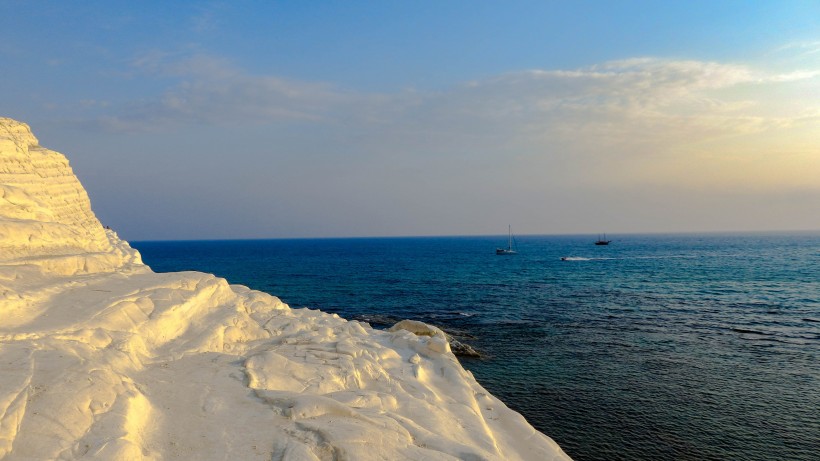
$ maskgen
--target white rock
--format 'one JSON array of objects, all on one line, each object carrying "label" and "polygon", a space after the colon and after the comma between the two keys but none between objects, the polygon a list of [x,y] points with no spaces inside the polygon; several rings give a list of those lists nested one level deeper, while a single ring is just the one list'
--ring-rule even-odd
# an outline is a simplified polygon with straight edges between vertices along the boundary
[{"label": "white rock", "polygon": [[374,330],[332,315],[305,309],[293,310],[273,296],[234,285],[212,275],[193,272],[156,274],[141,263],[139,254],[101,225],[90,209],[88,198],[62,155],[40,147],[26,125],[0,117],[0,371],[0,458],[7,460],[54,459],[201,459],[373,460],[396,459],[433,460],[569,460],[552,440],[535,430],[518,414],[487,393],[449,352],[446,337],[431,328],[428,337]]}]

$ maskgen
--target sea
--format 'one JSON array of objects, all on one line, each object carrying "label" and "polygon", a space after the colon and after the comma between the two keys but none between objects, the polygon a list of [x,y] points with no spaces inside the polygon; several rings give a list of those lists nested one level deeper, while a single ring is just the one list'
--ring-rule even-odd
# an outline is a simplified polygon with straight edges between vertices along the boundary
[{"label": "sea", "polygon": [[507,236],[132,242],[155,272],[191,270],[207,272],[279,297],[293,308],[307,307],[370,323],[375,328],[386,328],[404,318],[435,324],[480,352],[483,357],[459,359],[483,386],[560,445],[574,460],[820,460],[820,232],[806,233],[752,234],[614,235],[609,246],[594,246],[595,235],[518,236],[516,255],[496,256],[495,247],[507,247]]}]

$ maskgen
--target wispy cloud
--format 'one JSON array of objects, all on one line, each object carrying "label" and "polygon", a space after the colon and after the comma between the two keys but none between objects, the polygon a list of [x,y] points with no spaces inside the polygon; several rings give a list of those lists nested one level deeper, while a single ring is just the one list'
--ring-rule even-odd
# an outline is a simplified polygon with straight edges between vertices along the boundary
[{"label": "wispy cloud", "polygon": [[[820,89],[820,71],[814,69],[771,72],[740,64],[643,58],[609,62],[585,68],[566,70],[527,70],[464,83],[439,91],[408,90],[381,94],[351,91],[326,83],[296,81],[272,76],[251,74],[223,59],[200,55],[183,57],[154,52],[133,61],[133,67],[146,76],[173,82],[163,93],[123,106],[105,106],[106,116],[98,120],[105,128],[117,130],[154,130],[178,124],[218,126],[241,124],[274,125],[285,123],[316,124],[316,133],[334,133],[336,143],[345,143],[349,149],[378,156],[471,159],[476,169],[484,159],[488,169],[503,156],[513,169],[518,161],[522,170],[534,167],[550,171],[546,177],[556,182],[577,180],[582,177],[591,182],[629,181],[661,175],[669,177],[686,170],[679,167],[682,158],[695,158],[706,150],[722,151],[728,142],[755,152],[755,136],[799,131],[816,121],[820,105],[815,99],[798,97],[807,87]],[[564,167],[552,177],[550,166],[557,163]]]},{"label": "wispy cloud", "polygon": [[775,53],[790,53],[805,57],[806,56],[815,55],[820,54],[820,41],[804,41],[802,42],[796,42],[785,45],[776,49]]},{"label": "wispy cloud", "polygon": [[201,33],[213,32],[218,29],[220,10],[224,9],[224,4],[221,2],[211,2],[204,5],[200,5],[197,10],[195,15],[190,20],[192,29],[196,32]]},{"label": "wispy cloud", "polygon": [[787,82],[802,78],[810,78],[816,74],[768,75],[744,66],[692,61],[668,61],[646,58],[607,63],[585,69],[548,71],[536,70],[508,74],[483,81],[471,82],[439,94],[417,96],[422,101],[411,110],[424,112],[411,119],[418,121],[435,120],[435,127],[450,126],[455,130],[462,129],[476,133],[494,133],[506,139],[537,141],[564,138],[563,143],[611,145],[621,142],[640,143],[655,140],[659,143],[688,139],[742,134],[789,122],[787,117],[767,117],[754,90],[731,94],[737,87],[765,82]]},{"label": "wispy cloud", "polygon": [[539,127],[552,130],[590,129],[596,125],[628,130],[637,123],[648,127],[680,123],[697,126],[699,119],[712,123],[716,117],[725,117],[723,127],[731,132],[731,120],[735,119],[744,132],[748,130],[750,117],[756,116],[751,109],[760,103],[753,91],[746,91],[742,97],[729,94],[732,88],[763,83],[786,83],[815,79],[820,75],[820,70],[801,70],[777,74],[764,72],[741,65],[694,61],[679,61],[644,58],[610,62],[577,70],[535,70],[511,73],[480,81],[467,82],[443,91],[404,91],[392,94],[373,94],[345,90],[328,83],[295,81],[272,76],[250,74],[222,59],[201,55],[183,57],[153,52],[132,61],[133,67],[146,75],[176,81],[162,93],[120,108],[108,115],[124,127],[130,123],[145,127],[170,123],[273,123],[283,120],[307,120],[329,122],[414,126],[418,128],[428,125],[435,130],[449,126],[468,130],[471,123],[478,132],[494,127],[513,129],[525,134]]},{"label": "wispy cloud", "polygon": [[251,75],[235,67],[225,60],[202,55],[196,55],[180,59],[171,54],[157,52],[142,56],[132,62],[132,68],[151,77],[175,80],[174,84],[161,94],[130,103],[119,108],[101,119],[102,126],[117,130],[147,130],[158,129],[169,124],[199,124],[216,125],[244,123],[263,124],[286,120],[322,120],[331,108],[355,100],[366,99],[364,95],[354,96],[325,83],[299,82],[276,77]]},{"label": "wispy cloud", "polygon": [[790,82],[813,79],[820,76],[820,70],[800,70],[786,73],[770,75],[763,79],[763,81],[778,82]]},{"label": "wispy cloud", "polygon": [[[142,173],[144,178],[162,177],[178,191],[185,184],[209,184],[198,189],[199,210],[209,209],[211,200],[242,203],[242,210],[276,209],[279,216],[311,216],[306,226],[320,228],[327,219],[358,229],[366,221],[369,233],[442,232],[414,226],[421,222],[451,223],[452,232],[464,232],[455,223],[469,220],[469,230],[486,225],[487,210],[497,210],[531,220],[531,228],[569,231],[598,226],[602,220],[628,228],[636,218],[641,224],[662,223],[669,229],[686,229],[690,219],[700,228],[728,228],[739,224],[716,225],[727,209],[769,203],[775,212],[779,205],[766,197],[794,197],[793,210],[810,209],[820,192],[815,173],[820,167],[820,146],[815,132],[820,118],[820,102],[805,95],[820,91],[820,76],[815,68],[769,69],[743,64],[639,58],[574,69],[531,69],[458,84],[438,90],[410,89],[379,93],[351,90],[329,83],[300,81],[250,72],[229,61],[188,51],[184,53],[150,53],[133,60],[131,79],[149,80],[159,91],[128,102],[90,100],[74,108],[104,115],[94,119],[97,129],[145,132],[146,141],[123,147],[120,158],[150,157],[165,164]],[[229,156],[220,137],[243,136]],[[577,226],[563,228],[553,222],[562,219]],[[113,143],[135,137],[112,135]],[[272,196],[299,193],[277,202]],[[817,222],[802,216],[798,222]],[[199,219],[196,212],[185,219]]]}]

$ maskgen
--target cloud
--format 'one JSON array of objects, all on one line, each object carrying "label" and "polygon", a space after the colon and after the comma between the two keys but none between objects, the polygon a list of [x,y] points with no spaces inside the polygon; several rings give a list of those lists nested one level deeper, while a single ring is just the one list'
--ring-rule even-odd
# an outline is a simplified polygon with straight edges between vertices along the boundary
[{"label": "cloud", "polygon": [[[640,58],[609,62],[578,69],[530,69],[457,84],[440,90],[410,89],[379,93],[355,91],[325,82],[307,82],[250,72],[227,60],[188,51],[177,53],[152,52],[133,60],[131,80],[145,80],[161,90],[130,101],[87,102],[97,125],[113,131],[150,131],[136,136],[104,135],[112,144],[111,167],[135,192],[118,197],[129,200],[145,188],[184,198],[172,203],[180,223],[212,220],[205,211],[216,201],[225,210],[266,210],[271,222],[245,230],[247,236],[276,226],[273,216],[316,233],[354,235],[368,234],[488,232],[487,213],[513,223],[523,219],[533,229],[569,232],[597,228],[604,221],[641,230],[745,227],[726,217],[749,214],[749,228],[770,228],[762,214],[729,211],[766,204],[769,196],[796,197],[792,210],[808,209],[820,192],[815,173],[820,167],[820,148],[816,135],[820,102],[805,96],[818,91],[818,72],[811,69],[768,69],[734,63]],[[332,220],[335,231],[317,231]],[[796,214],[797,224],[813,220]]]},{"label": "cloud", "polygon": [[[797,72],[781,75],[769,75],[744,66],[692,61],[669,61],[653,59],[636,59],[609,63],[573,72],[557,71],[537,71],[507,76],[486,83],[491,93],[511,95],[522,113],[528,116],[538,115],[546,121],[558,123],[576,129],[585,127],[591,129],[596,125],[631,131],[637,126],[661,128],[674,123],[676,131],[689,126],[719,126],[731,134],[733,120],[740,132],[747,132],[750,118],[758,119],[765,126],[766,116],[756,117],[755,110],[763,101],[753,88],[740,95],[732,94],[739,86],[753,87],[762,83],[773,82],[782,83],[815,77],[818,72]],[[714,124],[719,118],[724,123]]]},{"label": "cloud", "polygon": [[472,169],[478,179],[503,161],[508,169],[526,177],[530,171],[543,171],[543,179],[557,185],[579,181],[604,184],[638,181],[686,181],[675,175],[702,174],[701,167],[686,159],[698,159],[722,168],[750,168],[746,163],[727,160],[715,161],[715,153],[743,150],[754,154],[773,143],[760,140],[783,139],[781,153],[802,141],[800,153],[818,146],[801,138],[820,112],[818,101],[798,96],[808,87],[817,90],[819,70],[773,72],[734,63],[639,58],[603,63],[585,68],[566,70],[527,70],[464,83],[438,91],[408,90],[379,94],[347,90],[328,83],[296,81],[268,75],[254,75],[223,59],[194,54],[185,57],[157,52],[135,59],[131,65],[146,77],[172,82],[163,93],[123,106],[105,106],[106,116],[97,120],[104,128],[115,130],[156,130],[175,125],[222,127],[240,124],[266,126],[300,123],[333,147],[332,152],[356,152],[387,164],[406,165],[417,170],[435,166],[443,171],[465,175]]},{"label": "cloud", "polygon": [[803,57],[820,54],[820,41],[805,41],[801,42],[793,42],[776,49],[774,53],[783,54],[793,54],[799,57]]},{"label": "cloud", "polygon": [[200,33],[213,33],[217,31],[219,24],[219,18],[223,11],[225,5],[221,3],[208,3],[203,5],[199,5],[196,9],[196,13],[189,20],[193,31]]},{"label": "cloud", "polygon": [[[611,62],[576,70],[534,70],[510,73],[479,81],[467,82],[442,91],[402,91],[391,94],[377,94],[345,90],[329,83],[296,81],[268,75],[253,75],[233,65],[229,61],[204,55],[182,56],[156,52],[136,58],[131,64],[148,78],[165,79],[175,82],[160,95],[150,96],[112,110],[107,119],[117,121],[119,126],[149,127],[153,123],[160,126],[170,123],[196,123],[211,124],[250,123],[261,124],[295,120],[356,125],[394,126],[406,131],[452,129],[459,133],[513,130],[520,135],[542,131],[583,130],[632,131],[635,126],[660,129],[671,124],[696,127],[713,126],[721,132],[748,131],[760,100],[753,90],[741,97],[730,94],[732,89],[744,85],[783,84],[814,79],[820,74],[819,70],[801,70],[771,75],[744,65],[640,58]],[[761,115],[753,125],[763,128],[768,121]]]},{"label": "cloud", "polygon": [[576,71],[532,71],[506,75],[469,88],[473,92],[488,92],[495,95],[512,97],[529,115],[533,112],[554,112],[562,116],[579,110],[587,114],[626,114],[633,115],[669,113],[694,104],[700,108],[713,106],[703,97],[706,91],[724,88],[741,83],[755,81],[750,69],[738,66],[686,61],[663,61],[647,59],[634,60],[613,62]]},{"label": "cloud", "polygon": [[571,146],[576,153],[587,150],[600,157],[602,148],[612,149],[621,144],[636,146],[651,144],[657,146],[693,138],[704,139],[761,131],[786,121],[758,115],[758,101],[745,95],[741,97],[722,93],[744,84],[756,85],[764,76],[744,66],[692,61],[668,61],[646,58],[614,62],[577,70],[534,70],[507,74],[483,81],[473,81],[436,94],[417,94],[415,104],[405,104],[406,109],[399,116],[404,123],[414,126],[416,134],[429,130],[434,133],[443,129],[452,134],[484,140],[489,137],[524,148]]},{"label": "cloud", "polygon": [[140,57],[132,61],[132,67],[150,78],[174,80],[175,84],[165,90],[162,94],[125,104],[99,120],[103,127],[115,130],[154,130],[174,124],[230,125],[240,123],[263,124],[289,120],[318,121],[326,117],[328,111],[354,99],[359,100],[367,98],[363,96],[353,96],[326,83],[299,82],[272,76],[251,75],[235,67],[227,60],[201,55],[195,55],[181,59],[173,54],[154,52]]},{"label": "cloud", "polygon": [[471,148],[504,152],[506,169],[537,171],[542,181],[557,185],[582,183],[613,186],[632,184],[686,184],[717,188],[738,187],[755,189],[778,186],[763,172],[779,170],[778,184],[816,185],[804,165],[817,165],[820,146],[810,133],[820,107],[816,100],[799,96],[809,87],[818,90],[817,71],[771,73],[741,65],[709,62],[636,59],[607,63],[583,69],[548,71],[540,70],[512,73],[483,81],[471,82],[429,99],[414,120],[435,120],[417,127],[420,134],[428,125],[448,132],[450,138],[472,140]]},{"label": "cloud", "polygon": [[775,82],[790,82],[813,79],[820,76],[820,70],[801,70],[781,74],[771,75],[764,79],[764,81]]}]

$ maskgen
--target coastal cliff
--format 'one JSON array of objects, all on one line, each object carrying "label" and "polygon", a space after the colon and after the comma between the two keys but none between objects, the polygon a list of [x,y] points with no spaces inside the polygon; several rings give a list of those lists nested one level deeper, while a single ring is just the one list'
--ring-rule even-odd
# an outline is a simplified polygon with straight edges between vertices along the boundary
[{"label": "coastal cliff", "polygon": [[40,147],[26,124],[0,117],[0,383],[0,458],[10,460],[37,459],[68,459],[417,460],[569,460],[557,444],[481,387],[460,365],[443,335],[417,335],[400,326],[389,331],[374,330],[367,324],[308,309],[292,309],[275,297],[199,272],[155,273],[141,261],[139,253],[98,222],[91,209],[88,197],[62,154]]},{"label": "coastal cliff", "polygon": [[89,198],[62,154],[41,147],[27,125],[7,118],[0,118],[0,265],[22,264],[39,266],[49,272],[64,275],[108,271],[129,264],[141,265],[139,255],[111,232],[106,232],[91,210]]}]

